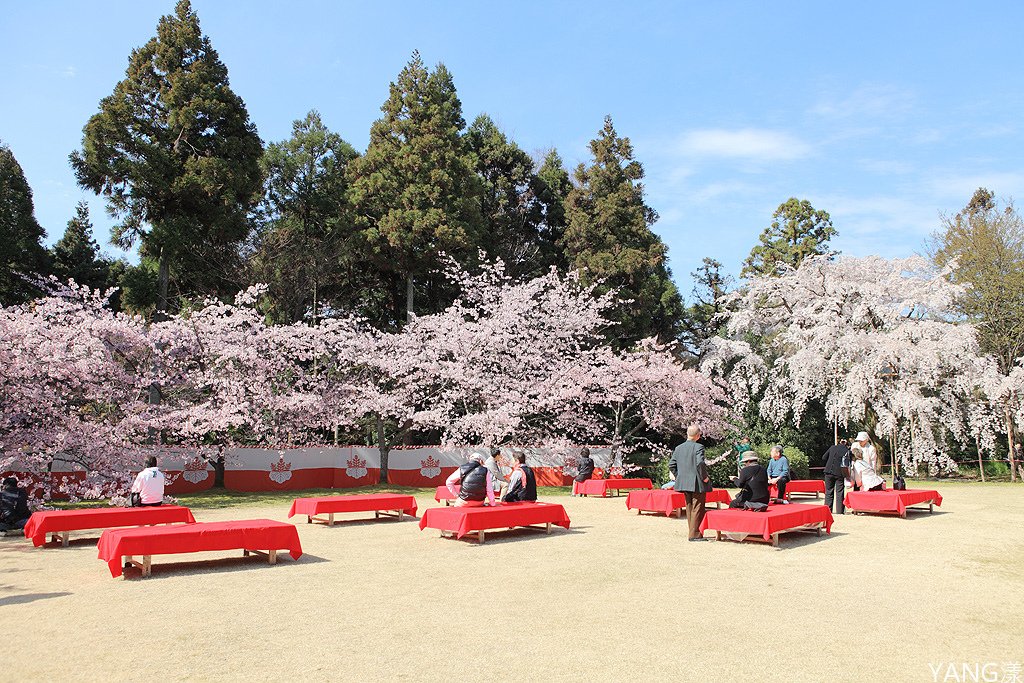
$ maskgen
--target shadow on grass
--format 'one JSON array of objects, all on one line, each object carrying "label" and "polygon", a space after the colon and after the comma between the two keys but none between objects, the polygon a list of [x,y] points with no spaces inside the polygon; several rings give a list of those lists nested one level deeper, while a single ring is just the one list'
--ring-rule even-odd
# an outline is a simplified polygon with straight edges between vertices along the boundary
[{"label": "shadow on grass", "polygon": [[281,550],[278,554],[277,564],[269,565],[267,558],[257,555],[242,556],[239,550],[239,555],[216,559],[170,562],[159,562],[158,555],[151,566],[151,575],[143,579],[141,575],[141,569],[134,567],[124,570],[124,574],[130,580],[142,580],[149,581],[154,579],[205,574],[229,572],[239,572],[275,569],[279,565],[303,564],[331,562],[325,558],[305,553],[297,560],[293,560],[287,551]]},{"label": "shadow on grass", "polygon": [[0,597],[0,607],[18,604],[24,604],[46,599],[67,596],[72,593],[66,592],[40,593],[29,593],[4,597]]}]

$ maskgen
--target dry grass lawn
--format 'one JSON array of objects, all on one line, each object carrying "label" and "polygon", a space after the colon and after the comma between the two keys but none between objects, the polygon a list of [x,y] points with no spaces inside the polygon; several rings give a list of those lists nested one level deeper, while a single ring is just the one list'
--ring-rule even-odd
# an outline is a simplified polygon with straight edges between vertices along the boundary
[{"label": "dry grass lawn", "polygon": [[[0,537],[0,632],[6,633],[0,680],[267,680],[450,681],[454,680],[815,681],[932,681],[929,663],[1024,661],[1024,489],[1007,485],[942,485],[943,506],[934,513],[910,512],[907,519],[848,515],[837,518],[831,536],[786,535],[778,549],[758,543],[686,543],[686,521],[626,512],[624,499],[560,498],[572,520],[572,530],[496,532],[483,544],[441,538],[436,530],[420,531],[416,522],[342,515],[348,521],[331,528],[296,517],[305,555],[297,562],[285,554],[276,566],[233,552],[155,557],[152,578],[115,581],[96,555],[96,532],[73,532],[71,547],[33,548],[27,540]],[[198,522],[265,517],[286,520],[288,502],[195,510]],[[424,492],[417,496],[421,509],[437,504]]]}]

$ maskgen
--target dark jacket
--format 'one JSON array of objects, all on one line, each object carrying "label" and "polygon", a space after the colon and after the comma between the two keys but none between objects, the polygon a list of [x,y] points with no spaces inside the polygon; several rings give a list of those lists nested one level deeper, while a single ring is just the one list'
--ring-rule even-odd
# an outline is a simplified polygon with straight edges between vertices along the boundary
[{"label": "dark jacket", "polygon": [[582,457],[578,464],[578,473],[574,481],[580,482],[587,481],[593,477],[595,466],[593,459],[589,457]]},{"label": "dark jacket", "polygon": [[487,471],[486,467],[476,461],[472,461],[460,466],[460,477],[461,481],[459,494],[459,498],[469,501],[484,501],[487,497],[486,485]]},{"label": "dark jacket", "polygon": [[516,485],[507,492],[503,500],[507,502],[530,501],[537,501],[537,496],[536,481],[535,474],[529,466],[521,464],[520,468],[523,473],[523,478],[516,481]]},{"label": "dark jacket", "polygon": [[688,440],[675,449],[669,462],[669,470],[675,478],[675,490],[681,492],[708,492],[713,489],[709,479],[707,466],[704,459],[704,446],[698,442]]},{"label": "dark jacket", "polygon": [[738,477],[734,481],[735,485],[742,490],[738,496],[742,501],[769,504],[769,490],[768,477],[766,468],[758,463],[754,463],[742,469]]},{"label": "dark jacket", "polygon": [[851,450],[846,446],[841,444],[837,444],[830,447],[825,453],[823,457],[824,463],[824,474],[839,478],[848,476],[851,463]]},{"label": "dark jacket", "polygon": [[26,491],[20,488],[10,489],[4,488],[0,493],[0,522],[10,524],[27,519],[31,516],[27,503],[27,495]]}]

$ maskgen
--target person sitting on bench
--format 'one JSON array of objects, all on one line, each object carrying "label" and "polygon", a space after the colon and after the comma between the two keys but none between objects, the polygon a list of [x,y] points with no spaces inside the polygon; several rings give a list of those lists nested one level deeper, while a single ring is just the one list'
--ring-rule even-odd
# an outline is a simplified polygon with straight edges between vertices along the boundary
[{"label": "person sitting on bench", "polygon": [[165,477],[157,466],[157,457],[149,456],[146,461],[146,467],[137,476],[131,488],[132,493],[139,493],[140,506],[160,506],[163,501],[165,482]]},{"label": "person sitting on bench", "polygon": [[744,465],[739,476],[733,479],[733,485],[741,489],[730,504],[730,508],[736,508],[754,510],[763,510],[767,508],[769,501],[768,477],[766,468],[759,464],[757,454],[753,451],[749,451],[743,454],[741,464]]},{"label": "person sitting on bench", "polygon": [[878,491],[885,490],[885,481],[877,473],[865,458],[863,451],[860,447],[855,447],[851,449],[853,462],[853,475],[855,483],[858,489],[862,491]]},{"label": "person sitting on bench", "polygon": [[510,477],[508,490],[503,499],[504,502],[517,502],[528,501],[535,502],[537,498],[536,480],[534,472],[526,463],[526,454],[519,450],[516,454],[516,462],[514,462],[514,469]]},{"label": "person sitting on bench", "polygon": [[27,502],[27,494],[25,490],[20,488],[17,481],[14,477],[7,477],[3,481],[0,493],[0,531],[12,535],[21,535],[23,530],[31,515]]},{"label": "person sitting on bench", "polygon": [[[468,462],[462,465],[447,478],[446,485],[451,493],[456,497],[455,506],[460,507],[464,506],[473,507],[483,506],[486,498],[490,505],[494,505],[495,501],[492,476],[484,465],[484,457],[479,454],[473,454]],[[459,489],[454,488],[458,485]]]},{"label": "person sitting on bench", "polygon": [[768,462],[767,473],[769,480],[769,485],[775,485],[777,488],[777,496],[776,501],[784,504],[788,504],[785,495],[786,487],[790,479],[790,470],[788,459],[782,453],[783,449],[781,445],[776,445],[771,448],[770,459]]}]

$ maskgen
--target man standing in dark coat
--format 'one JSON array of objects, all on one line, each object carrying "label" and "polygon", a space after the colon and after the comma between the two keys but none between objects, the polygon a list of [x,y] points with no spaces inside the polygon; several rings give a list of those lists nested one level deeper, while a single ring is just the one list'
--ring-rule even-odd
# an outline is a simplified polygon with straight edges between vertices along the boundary
[{"label": "man standing in dark coat", "polygon": [[825,503],[835,514],[845,514],[844,500],[846,480],[852,480],[850,471],[851,463],[851,451],[848,446],[846,439],[842,439],[839,443],[830,447],[823,456],[824,464],[824,478],[826,486]]},{"label": "man standing in dark coat", "polygon": [[698,442],[701,436],[700,429],[695,425],[690,425],[687,430],[687,441],[677,447],[674,451],[669,462],[669,468],[675,479],[675,490],[685,494],[689,534],[688,541],[704,541],[700,526],[705,515],[706,493],[712,489],[706,463],[704,457],[704,446]]}]

